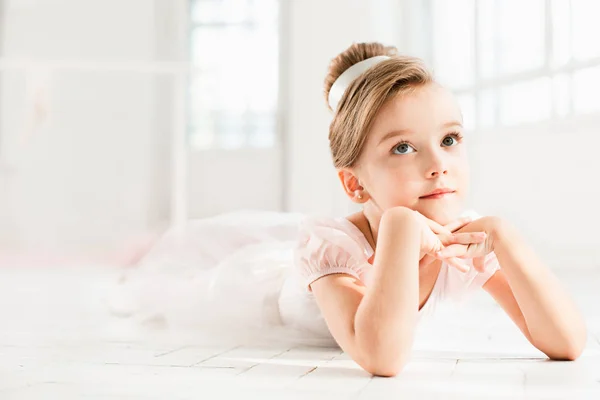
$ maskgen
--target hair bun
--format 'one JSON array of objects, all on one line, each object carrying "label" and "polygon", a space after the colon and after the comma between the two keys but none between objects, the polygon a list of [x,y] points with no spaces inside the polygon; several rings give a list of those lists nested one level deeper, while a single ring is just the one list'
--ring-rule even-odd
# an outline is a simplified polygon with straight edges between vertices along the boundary
[{"label": "hair bun", "polygon": [[398,52],[397,48],[393,46],[386,46],[377,42],[369,43],[354,43],[344,51],[334,58],[330,63],[324,85],[324,94],[329,109],[329,94],[333,84],[347,69],[360,62],[376,56],[396,56]]}]

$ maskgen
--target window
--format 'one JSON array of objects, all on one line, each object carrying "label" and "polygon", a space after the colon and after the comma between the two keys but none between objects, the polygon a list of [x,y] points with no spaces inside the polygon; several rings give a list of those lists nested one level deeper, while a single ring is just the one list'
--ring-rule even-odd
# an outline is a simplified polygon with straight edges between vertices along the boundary
[{"label": "window", "polygon": [[246,147],[271,147],[276,143],[277,133],[279,70],[279,0],[191,0],[191,42],[190,56],[193,69],[190,84],[190,116],[189,127],[191,147],[197,149],[220,148],[232,149]]},{"label": "window", "polygon": [[470,128],[486,128],[517,125],[587,113],[600,112],[598,96],[600,89],[600,27],[596,17],[600,12],[600,2],[588,0],[428,0],[426,13],[432,39],[428,53],[436,76],[440,82],[454,90],[462,106],[466,125]]}]

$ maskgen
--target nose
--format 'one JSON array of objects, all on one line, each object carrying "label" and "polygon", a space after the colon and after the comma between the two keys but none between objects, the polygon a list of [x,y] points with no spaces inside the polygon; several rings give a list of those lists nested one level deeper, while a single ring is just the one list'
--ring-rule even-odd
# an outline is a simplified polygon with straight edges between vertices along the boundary
[{"label": "nose", "polygon": [[447,162],[445,158],[443,153],[438,151],[433,151],[430,156],[428,162],[426,173],[427,178],[431,178],[438,177],[442,175],[448,175],[448,169]]}]

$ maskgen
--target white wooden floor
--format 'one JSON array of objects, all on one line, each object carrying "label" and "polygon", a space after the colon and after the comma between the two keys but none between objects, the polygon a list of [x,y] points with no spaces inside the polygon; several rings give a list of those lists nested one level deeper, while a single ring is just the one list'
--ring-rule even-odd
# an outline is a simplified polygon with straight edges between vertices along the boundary
[{"label": "white wooden floor", "polygon": [[355,365],[347,356],[336,349],[270,346],[211,346],[179,343],[171,337],[141,333],[126,322],[109,318],[102,302],[107,287],[115,276],[115,270],[94,268],[44,269],[1,267],[0,272],[0,399],[216,399],[223,398],[262,399],[377,398],[428,399],[432,398],[451,399],[600,399],[600,272],[573,275],[561,274],[586,313],[591,334],[587,350],[578,362],[549,362],[525,341],[498,308],[485,297],[474,299],[465,311],[468,319],[443,325],[418,343],[412,361],[401,375],[395,378],[373,378]]}]

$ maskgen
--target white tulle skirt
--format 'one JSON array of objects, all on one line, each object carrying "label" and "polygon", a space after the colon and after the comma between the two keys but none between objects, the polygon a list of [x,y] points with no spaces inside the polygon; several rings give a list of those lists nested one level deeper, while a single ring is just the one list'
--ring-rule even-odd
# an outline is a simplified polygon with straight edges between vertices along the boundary
[{"label": "white tulle skirt", "polygon": [[109,308],[114,315],[128,318],[140,325],[158,327],[208,340],[243,342],[279,342],[329,346],[335,344],[313,299],[303,290],[295,273],[293,254],[297,239],[298,227],[302,214],[249,211],[226,214],[215,217],[190,221],[167,231],[133,269],[126,271],[109,297]]}]

